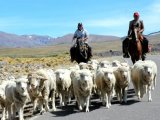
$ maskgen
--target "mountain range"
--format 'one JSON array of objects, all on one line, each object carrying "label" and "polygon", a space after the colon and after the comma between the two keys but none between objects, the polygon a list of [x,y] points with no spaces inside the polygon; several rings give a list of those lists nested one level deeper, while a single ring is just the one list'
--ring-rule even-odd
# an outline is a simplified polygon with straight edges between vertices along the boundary
[{"label": "mountain range", "polygon": [[[0,48],[17,48],[30,47],[34,47],[45,46],[61,44],[71,44],[72,40],[73,34],[68,34],[61,37],[54,38],[49,36],[33,35],[18,35],[4,32],[0,31]],[[121,39],[120,37],[114,36],[101,35],[97,35],[91,34],[89,38],[90,42],[100,42],[113,41],[117,41]],[[148,34],[148,37],[154,38],[155,37],[160,36],[160,31],[156,32],[155,32]]]}]

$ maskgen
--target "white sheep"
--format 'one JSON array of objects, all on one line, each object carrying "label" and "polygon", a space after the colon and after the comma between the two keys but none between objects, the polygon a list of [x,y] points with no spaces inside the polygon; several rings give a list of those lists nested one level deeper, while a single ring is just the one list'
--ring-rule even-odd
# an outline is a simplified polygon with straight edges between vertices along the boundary
[{"label": "white sheep", "polygon": [[109,61],[103,60],[105,61],[101,61],[98,66],[98,68],[106,68],[111,67],[111,63]]},{"label": "white sheep", "polygon": [[1,120],[6,120],[6,106],[5,108],[6,103],[6,99],[5,92],[6,83],[4,81],[0,86],[0,103],[2,110],[2,115]]},{"label": "white sheep", "polygon": [[71,71],[67,69],[58,69],[55,71],[56,77],[57,91],[60,95],[60,105],[63,106],[67,104],[66,100],[67,96],[70,103],[71,91],[71,79],[70,74],[71,76]]},{"label": "white sheep", "polygon": [[113,60],[115,61],[112,61],[112,67],[116,67],[121,66],[121,62],[117,60]]},{"label": "white sheep", "polygon": [[97,89],[99,90],[101,97],[103,105],[107,104],[105,105],[107,106],[105,107],[110,108],[111,104],[111,97],[114,91],[115,83],[116,81],[115,76],[114,76],[112,67],[108,68],[99,68],[97,71],[96,77],[96,81]]},{"label": "white sheep", "polygon": [[146,60],[145,63],[151,66],[152,66],[153,70],[153,78],[152,89],[153,91],[156,86],[157,72],[157,66],[155,62],[150,60]]},{"label": "white sheep", "polygon": [[151,102],[152,100],[151,93],[152,85],[154,82],[155,81],[156,81],[157,70],[155,70],[155,66],[157,68],[155,63],[152,61],[137,61],[134,65],[131,71],[131,76],[134,87],[137,97],[138,95],[138,99],[139,99],[143,98],[144,94],[148,92],[148,101]]},{"label": "white sheep", "polygon": [[69,67],[69,70],[72,71],[79,70],[79,68],[80,70],[79,65],[77,65]]},{"label": "white sheep", "polygon": [[93,86],[93,84],[92,75],[90,71],[86,69],[82,69],[84,70],[80,70],[72,72],[71,76],[72,76],[73,87],[74,93],[76,99],[78,104],[79,110],[82,110],[85,105],[86,105],[86,110],[84,111],[89,112],[89,103],[90,99]]},{"label": "white sheep", "polygon": [[82,69],[89,69],[88,64],[83,62],[82,62],[80,63],[79,64],[79,68]]},{"label": "white sheep", "polygon": [[[21,78],[19,78],[14,81],[16,82],[12,81],[11,81],[8,83],[7,84],[5,88],[6,105],[5,103],[6,108],[7,112],[8,110],[9,120],[13,120],[14,119],[16,115],[16,111],[18,111],[19,115],[19,120],[24,120],[23,114],[24,108],[24,106],[28,98],[28,93],[27,89],[28,79],[27,79],[23,77]],[[13,116],[11,111],[11,110],[13,110]]]},{"label": "white sheep", "polygon": [[115,91],[117,95],[117,97],[120,101],[122,104],[122,98],[123,96],[123,100],[126,104],[127,102],[127,91],[129,86],[130,80],[130,68],[126,66],[122,66],[122,65],[116,68],[114,68],[114,74],[116,79],[115,90]]},{"label": "white sheep", "polygon": [[33,103],[33,111],[34,109],[33,113],[35,111],[38,103],[39,102],[41,101],[43,103],[40,103],[40,109],[41,109],[40,113],[41,115],[44,111],[43,106],[44,103],[45,107],[45,110],[48,111],[49,109],[48,103],[49,97],[51,98],[52,102],[52,107],[53,111],[56,111],[55,102],[55,98],[56,88],[57,90],[56,85],[56,78],[55,74],[52,69],[40,69],[32,73],[30,73],[28,74],[29,86],[29,88],[28,89],[31,100]]},{"label": "white sheep", "polygon": [[90,70],[97,70],[97,69],[99,62],[96,60],[92,60],[87,63],[89,67]]}]

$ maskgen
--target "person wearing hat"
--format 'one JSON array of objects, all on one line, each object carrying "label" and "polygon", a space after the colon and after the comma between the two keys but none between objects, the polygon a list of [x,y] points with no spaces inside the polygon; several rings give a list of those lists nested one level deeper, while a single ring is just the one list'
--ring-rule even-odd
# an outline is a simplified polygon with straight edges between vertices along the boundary
[{"label": "person wearing hat", "polygon": [[92,56],[92,50],[90,46],[88,44],[88,40],[89,36],[87,31],[83,28],[83,24],[82,23],[78,23],[77,28],[77,29],[74,34],[73,36],[73,40],[71,40],[75,43],[74,44],[71,48],[70,50],[71,56],[71,62],[75,61],[74,60],[74,56],[75,52],[74,54],[75,50],[75,46],[76,48],[75,42],[76,44],[75,40],[80,39],[86,44],[87,44],[89,53],[89,56],[93,57]]},{"label": "person wearing hat", "polygon": [[[128,52],[129,42],[129,38],[131,38],[135,28],[137,28],[142,35],[144,31],[144,26],[143,21],[139,19],[140,16],[138,12],[135,12],[133,15],[134,19],[131,21],[129,23],[128,37],[123,41],[123,57],[125,58],[129,58]],[[143,57],[145,57],[145,53],[148,51],[146,49],[144,53],[143,51]],[[146,41],[147,43],[148,41],[144,36],[143,40],[144,39],[146,45]],[[137,35],[135,35],[136,39],[135,37],[136,41],[138,40]],[[143,46],[143,43],[142,44]],[[148,48],[148,45],[147,46]]]}]

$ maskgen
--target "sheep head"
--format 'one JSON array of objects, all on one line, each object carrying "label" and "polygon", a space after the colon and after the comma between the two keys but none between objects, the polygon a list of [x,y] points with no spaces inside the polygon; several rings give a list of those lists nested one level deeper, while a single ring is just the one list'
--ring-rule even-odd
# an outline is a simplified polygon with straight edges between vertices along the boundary
[{"label": "sheep head", "polygon": [[93,84],[93,80],[91,79],[93,79],[92,75],[89,70],[84,70],[79,72],[80,79],[79,83],[80,81],[80,85],[81,89],[85,91],[90,89]]},{"label": "sheep head", "polygon": [[28,79],[24,78],[17,78],[19,79],[15,80],[16,84],[16,91],[22,96],[26,96],[24,97],[28,96],[28,90],[27,92],[28,83]]}]

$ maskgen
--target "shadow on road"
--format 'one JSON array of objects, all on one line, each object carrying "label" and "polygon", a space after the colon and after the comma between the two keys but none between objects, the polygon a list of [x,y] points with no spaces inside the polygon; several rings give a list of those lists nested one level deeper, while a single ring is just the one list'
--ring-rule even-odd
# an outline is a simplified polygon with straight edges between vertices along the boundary
[{"label": "shadow on road", "polygon": [[[72,101],[72,104],[66,105],[68,106],[60,107],[61,106],[57,107],[58,109],[58,111],[52,112],[51,112],[54,116],[55,117],[60,117],[65,116],[76,113],[81,112],[85,112],[85,107],[83,111],[79,111],[77,105],[75,101]],[[117,97],[114,97],[112,103],[112,105],[116,104],[123,105],[130,105],[140,102],[132,97],[135,97],[135,94],[134,89],[129,89],[127,93],[128,93],[127,96],[127,103],[120,103],[117,99]],[[89,109],[91,110],[89,111],[93,111],[102,107],[105,107],[101,104],[103,103],[101,102],[98,95],[93,95],[91,99],[91,104]]]}]

